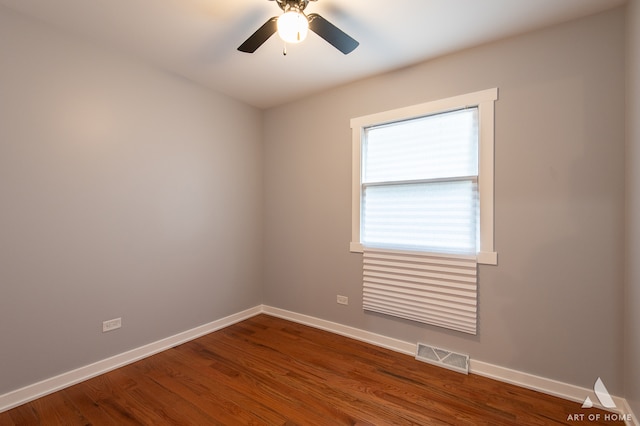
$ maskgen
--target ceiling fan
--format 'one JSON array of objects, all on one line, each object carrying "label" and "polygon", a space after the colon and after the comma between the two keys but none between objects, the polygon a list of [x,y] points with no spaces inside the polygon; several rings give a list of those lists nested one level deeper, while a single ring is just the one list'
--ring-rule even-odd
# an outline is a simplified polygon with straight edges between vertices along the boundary
[{"label": "ceiling fan", "polygon": [[279,16],[272,17],[248,38],[238,49],[240,52],[253,53],[276,32],[287,43],[299,43],[305,39],[309,29],[346,55],[354,50],[360,43],[351,37],[321,16],[315,13],[305,15],[304,11],[310,1],[318,0],[268,0],[277,2],[284,13]]}]

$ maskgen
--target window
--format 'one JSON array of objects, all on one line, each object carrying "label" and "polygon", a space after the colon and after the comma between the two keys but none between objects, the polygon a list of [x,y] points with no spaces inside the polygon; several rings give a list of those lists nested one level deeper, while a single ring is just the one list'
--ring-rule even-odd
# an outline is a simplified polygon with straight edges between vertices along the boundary
[{"label": "window", "polygon": [[417,251],[444,254],[476,255],[478,263],[497,264],[497,255],[494,251],[493,232],[493,108],[497,95],[497,88],[353,119],[351,123],[353,134],[353,203],[351,252],[363,252],[363,247]]}]

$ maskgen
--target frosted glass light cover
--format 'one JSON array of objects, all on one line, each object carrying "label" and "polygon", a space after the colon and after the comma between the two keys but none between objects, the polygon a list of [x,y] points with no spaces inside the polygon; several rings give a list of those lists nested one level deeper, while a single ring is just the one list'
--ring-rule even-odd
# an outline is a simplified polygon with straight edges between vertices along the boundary
[{"label": "frosted glass light cover", "polygon": [[309,24],[305,15],[297,10],[290,10],[279,17],[277,23],[278,33],[282,40],[288,43],[294,44],[303,41],[306,37],[308,33]]}]

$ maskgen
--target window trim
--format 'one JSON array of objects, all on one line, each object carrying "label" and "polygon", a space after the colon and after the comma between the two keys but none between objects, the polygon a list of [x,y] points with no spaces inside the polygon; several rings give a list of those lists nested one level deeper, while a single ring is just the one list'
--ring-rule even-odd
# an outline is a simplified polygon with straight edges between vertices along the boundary
[{"label": "window trim", "polygon": [[480,249],[477,255],[477,260],[479,264],[497,265],[497,253],[494,248],[494,103],[498,98],[498,88],[493,88],[480,91],[368,115],[351,119],[352,139],[352,236],[350,246],[350,251],[360,253],[364,252],[360,237],[361,229],[361,199],[362,141],[367,128],[399,121],[417,118],[438,113],[447,112],[469,107],[478,107],[479,140],[478,155],[479,166],[478,171],[478,188],[480,199]]}]

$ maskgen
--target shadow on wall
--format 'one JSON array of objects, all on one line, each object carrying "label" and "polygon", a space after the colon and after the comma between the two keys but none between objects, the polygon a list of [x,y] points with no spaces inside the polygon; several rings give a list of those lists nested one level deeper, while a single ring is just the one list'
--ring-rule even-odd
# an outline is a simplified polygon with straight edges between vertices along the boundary
[{"label": "shadow on wall", "polygon": [[[505,364],[526,365],[532,374],[542,373],[569,383],[590,387],[598,376],[602,378],[613,393],[622,394],[619,363],[622,340],[622,264],[623,172],[620,166],[623,161],[623,124],[605,126],[589,118],[600,116],[607,123],[617,123],[616,108],[607,108],[602,99],[612,99],[593,94],[593,85],[581,78],[547,82],[545,87],[527,87],[517,97],[531,100],[534,105],[549,105],[543,110],[519,111],[527,120],[519,124],[523,130],[521,137],[504,143],[497,151],[505,161],[497,160],[497,164],[511,164],[509,189],[497,188],[497,197],[500,201],[496,216],[500,258],[496,282],[502,285],[491,292],[501,301],[503,317],[513,319],[506,324],[497,318],[491,322],[510,336],[509,360]],[[547,93],[563,94],[550,101],[543,99]],[[555,353],[552,348],[563,348]],[[599,102],[592,102],[590,95]]]}]

